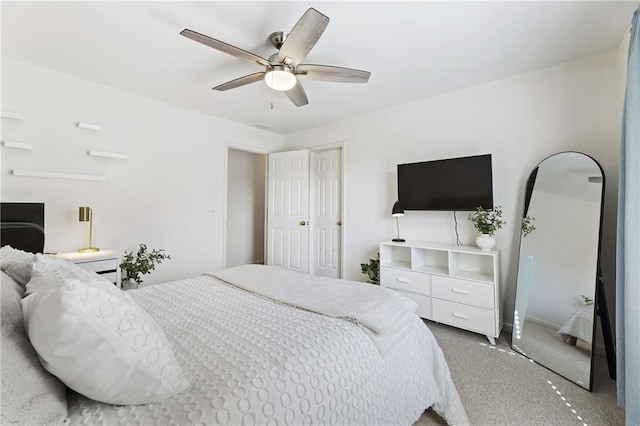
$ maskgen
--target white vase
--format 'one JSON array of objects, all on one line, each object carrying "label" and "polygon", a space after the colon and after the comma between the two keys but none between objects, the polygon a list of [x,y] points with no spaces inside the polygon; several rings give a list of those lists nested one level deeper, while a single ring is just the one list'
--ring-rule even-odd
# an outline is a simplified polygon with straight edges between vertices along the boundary
[{"label": "white vase", "polygon": [[476,245],[483,251],[490,251],[496,245],[496,241],[494,237],[488,234],[479,234],[476,239]]},{"label": "white vase", "polygon": [[138,284],[136,281],[129,279],[127,279],[122,282],[122,289],[125,290],[136,289],[138,288]]}]

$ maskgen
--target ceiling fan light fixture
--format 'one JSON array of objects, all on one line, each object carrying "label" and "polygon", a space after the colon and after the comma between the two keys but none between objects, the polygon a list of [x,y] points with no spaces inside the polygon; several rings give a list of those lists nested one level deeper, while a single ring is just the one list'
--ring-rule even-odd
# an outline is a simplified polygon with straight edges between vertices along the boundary
[{"label": "ceiling fan light fixture", "polygon": [[273,65],[265,74],[264,78],[267,85],[271,88],[278,91],[286,91],[291,89],[295,86],[297,81],[295,76],[289,67],[282,65]]}]

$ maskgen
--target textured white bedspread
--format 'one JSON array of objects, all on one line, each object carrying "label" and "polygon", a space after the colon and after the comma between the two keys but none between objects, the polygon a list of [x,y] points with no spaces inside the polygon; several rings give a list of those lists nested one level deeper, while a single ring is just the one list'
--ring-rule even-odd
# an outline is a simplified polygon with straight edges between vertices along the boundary
[{"label": "textured white bedspread", "polygon": [[389,351],[403,332],[418,306],[416,302],[397,292],[386,288],[353,281],[309,275],[273,266],[249,264],[225,269],[207,274],[234,286],[277,302],[329,316],[355,322],[365,327],[368,334],[383,355]]},{"label": "textured white bedspread", "polygon": [[281,268],[271,266],[250,264],[230,268],[209,274],[235,286],[286,304],[337,318],[349,319],[363,325],[378,334],[392,334],[403,328],[406,315],[413,313],[418,306],[416,302],[398,293],[383,287],[373,286],[353,281],[307,275]]},{"label": "textured white bedspread", "polygon": [[393,348],[383,357],[361,325],[276,303],[225,284],[208,275],[129,291],[135,300],[148,311],[164,330],[173,346],[176,357],[192,386],[190,390],[157,404],[121,407],[95,402],[79,395],[69,397],[69,416],[71,424],[113,425],[190,424],[294,424],[409,425],[416,421],[424,410],[431,406],[451,424],[468,424],[466,416],[442,353],[433,336],[421,320],[414,315],[404,333],[396,340]]},{"label": "textured white bedspread", "polygon": [[570,336],[581,339],[590,344],[592,343],[593,327],[593,322],[595,311],[593,304],[585,306],[573,313],[569,319],[561,326],[557,333],[566,338]]}]

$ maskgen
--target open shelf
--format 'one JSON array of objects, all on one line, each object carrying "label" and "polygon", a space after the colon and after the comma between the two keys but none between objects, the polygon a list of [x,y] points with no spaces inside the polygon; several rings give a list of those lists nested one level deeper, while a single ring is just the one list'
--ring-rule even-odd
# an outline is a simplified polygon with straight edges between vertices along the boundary
[{"label": "open shelf", "polygon": [[489,283],[495,283],[498,275],[497,251],[484,252],[474,247],[448,246],[443,244],[413,243],[409,242],[403,243],[388,242],[380,244],[380,266],[414,271],[423,273],[434,274]]},{"label": "open shelf", "polygon": [[454,277],[494,283],[495,279],[495,273],[494,256],[489,254],[457,252],[450,252],[449,263],[449,274]]},{"label": "open shelf", "polygon": [[431,273],[435,273],[447,275],[449,273],[448,252],[443,250],[436,250],[424,248],[411,248],[411,269],[422,272]]},{"label": "open shelf", "polygon": [[404,269],[411,269],[411,247],[391,246],[384,245],[380,247],[380,267],[388,267]]}]

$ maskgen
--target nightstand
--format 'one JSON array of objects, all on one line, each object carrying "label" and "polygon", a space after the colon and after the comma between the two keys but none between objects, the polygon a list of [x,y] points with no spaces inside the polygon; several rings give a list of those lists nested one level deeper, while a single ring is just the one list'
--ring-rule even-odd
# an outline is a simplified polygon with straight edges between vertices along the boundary
[{"label": "nightstand", "polygon": [[94,272],[112,282],[117,286],[120,287],[119,258],[115,251],[101,249],[99,252],[83,253],[74,252],[62,253],[58,253],[53,256],[63,258],[72,262],[82,268],[86,270]]}]

